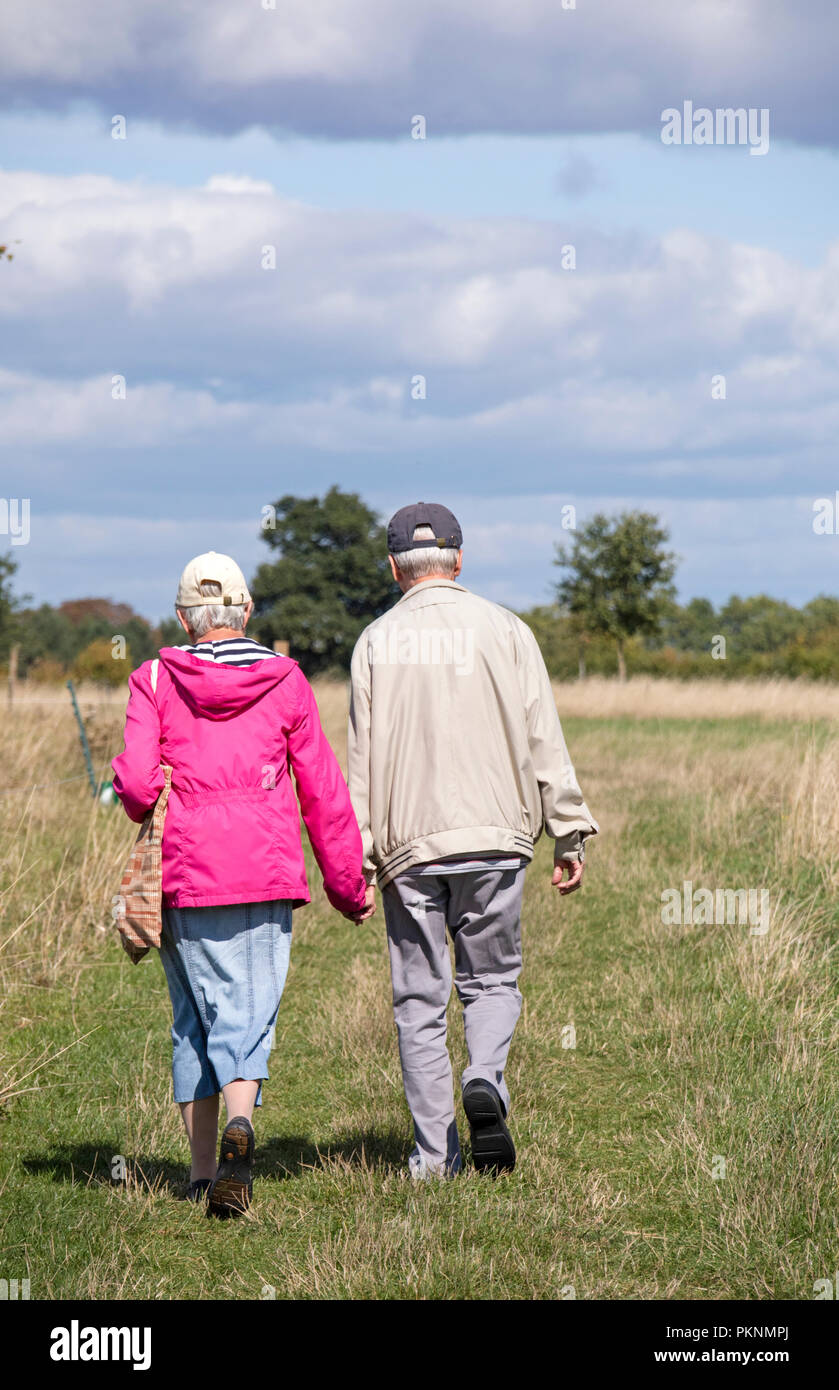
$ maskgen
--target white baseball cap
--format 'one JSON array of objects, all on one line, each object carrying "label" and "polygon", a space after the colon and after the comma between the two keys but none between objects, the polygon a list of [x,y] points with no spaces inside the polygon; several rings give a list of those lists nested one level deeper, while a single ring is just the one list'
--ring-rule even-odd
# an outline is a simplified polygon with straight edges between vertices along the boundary
[{"label": "white baseball cap", "polygon": [[[211,551],[193,558],[182,572],[177,590],[176,607],[183,608],[216,604],[227,606],[247,604],[251,599],[243,573],[234,560],[229,556]],[[208,595],[201,592],[201,586],[209,583],[220,585],[219,594]]]}]

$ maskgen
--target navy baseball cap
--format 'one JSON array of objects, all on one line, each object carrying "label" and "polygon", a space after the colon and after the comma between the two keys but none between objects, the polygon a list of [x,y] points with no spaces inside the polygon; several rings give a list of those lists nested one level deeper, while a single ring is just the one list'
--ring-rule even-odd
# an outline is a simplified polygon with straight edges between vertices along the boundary
[{"label": "navy baseball cap", "polygon": [[[449,548],[459,550],[462,546],[462,531],[456,518],[450,510],[441,504],[420,502],[400,508],[390,519],[387,529],[388,553],[395,554],[418,548]],[[434,539],[413,540],[414,529],[421,526],[430,526],[434,534]]]}]

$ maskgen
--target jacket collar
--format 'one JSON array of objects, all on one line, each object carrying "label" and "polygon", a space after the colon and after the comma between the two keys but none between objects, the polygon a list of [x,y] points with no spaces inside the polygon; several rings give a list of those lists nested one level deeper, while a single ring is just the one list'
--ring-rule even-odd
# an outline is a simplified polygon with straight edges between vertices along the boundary
[{"label": "jacket collar", "polygon": [[466,587],[454,581],[439,578],[426,580],[415,585],[402,595],[395,606],[397,606],[427,590],[434,588],[442,587],[468,593],[469,591]]}]

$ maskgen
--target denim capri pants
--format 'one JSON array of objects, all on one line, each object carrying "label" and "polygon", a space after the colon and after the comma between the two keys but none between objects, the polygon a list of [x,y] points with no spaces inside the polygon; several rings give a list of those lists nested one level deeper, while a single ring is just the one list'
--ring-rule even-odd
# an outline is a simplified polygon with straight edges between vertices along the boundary
[{"label": "denim capri pants", "polygon": [[288,899],[270,902],[164,909],[160,953],[172,1002],[173,1080],[176,1104],[213,1096],[234,1079],[260,1081],[256,1104],[261,1105],[262,1081],[269,1077],[267,1062],[274,1040],[275,1023],[288,970],[292,930],[292,908]]}]

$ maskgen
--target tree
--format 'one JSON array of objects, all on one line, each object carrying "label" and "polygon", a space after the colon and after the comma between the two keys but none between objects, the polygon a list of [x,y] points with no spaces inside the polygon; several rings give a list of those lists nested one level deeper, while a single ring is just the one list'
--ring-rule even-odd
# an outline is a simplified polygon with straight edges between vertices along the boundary
[{"label": "tree", "polygon": [[96,640],[109,642],[116,636],[124,637],[134,663],[138,664],[156,655],[159,646],[158,633],[127,604],[116,603],[106,598],[84,598],[64,602],[57,608],[42,603],[39,608],[22,610],[18,615],[21,647],[20,656],[22,673],[27,675],[31,667],[47,660],[58,661],[67,671],[83,650]]},{"label": "tree", "polygon": [[353,647],[362,629],[391,606],[397,596],[387,559],[386,529],[357,493],[347,493],[334,486],[322,498],[285,495],[274,504],[274,526],[261,532],[264,541],[280,558],[260,565],[251,586],[254,607],[253,632],[262,641],[289,640],[291,653],[309,676],[333,669],[348,670]]},{"label": "tree", "polygon": [[616,643],[619,680],[626,680],[625,642],[635,635],[654,635],[674,594],[675,557],[662,549],[669,537],[654,515],[641,512],[627,512],[613,519],[599,512],[574,536],[571,549],[557,543],[555,564],[569,572],[556,586],[556,596],[580,632],[610,637]]},{"label": "tree", "polygon": [[736,652],[764,654],[772,652],[794,639],[802,624],[800,612],[786,602],[761,594],[744,598],[733,594],[719,612],[719,631],[726,636],[731,648]]},{"label": "tree", "polygon": [[18,568],[18,562],[11,552],[0,557],[0,658],[7,659],[12,645],[20,639],[21,631],[21,615],[20,610],[21,600],[12,590],[12,580]]},{"label": "tree", "polygon": [[839,625],[839,598],[826,595],[818,595],[803,606],[800,612],[805,622],[805,628],[808,634],[816,632],[828,627],[835,628]]},{"label": "tree", "polygon": [[88,644],[77,656],[72,667],[73,677],[78,680],[88,680],[104,686],[117,686],[126,681],[132,668],[132,655],[127,647],[123,659],[115,659],[112,644],[107,638],[97,638]]},{"label": "tree", "polygon": [[674,603],[663,611],[660,633],[662,642],[679,651],[702,653],[707,652],[714,636],[721,632],[720,620],[711,601],[701,597],[694,597],[684,607]]},{"label": "tree", "polygon": [[175,617],[167,617],[159,621],[157,631],[160,646],[170,646],[175,647],[188,643],[188,637]]},{"label": "tree", "polygon": [[158,648],[157,635],[145,618],[135,613],[130,604],[116,603],[107,598],[92,597],[62,602],[58,611],[60,616],[68,621],[73,632],[73,656],[77,655],[92,643],[98,641],[110,641],[113,637],[122,636],[131,652],[131,660],[138,665],[156,655]]}]

